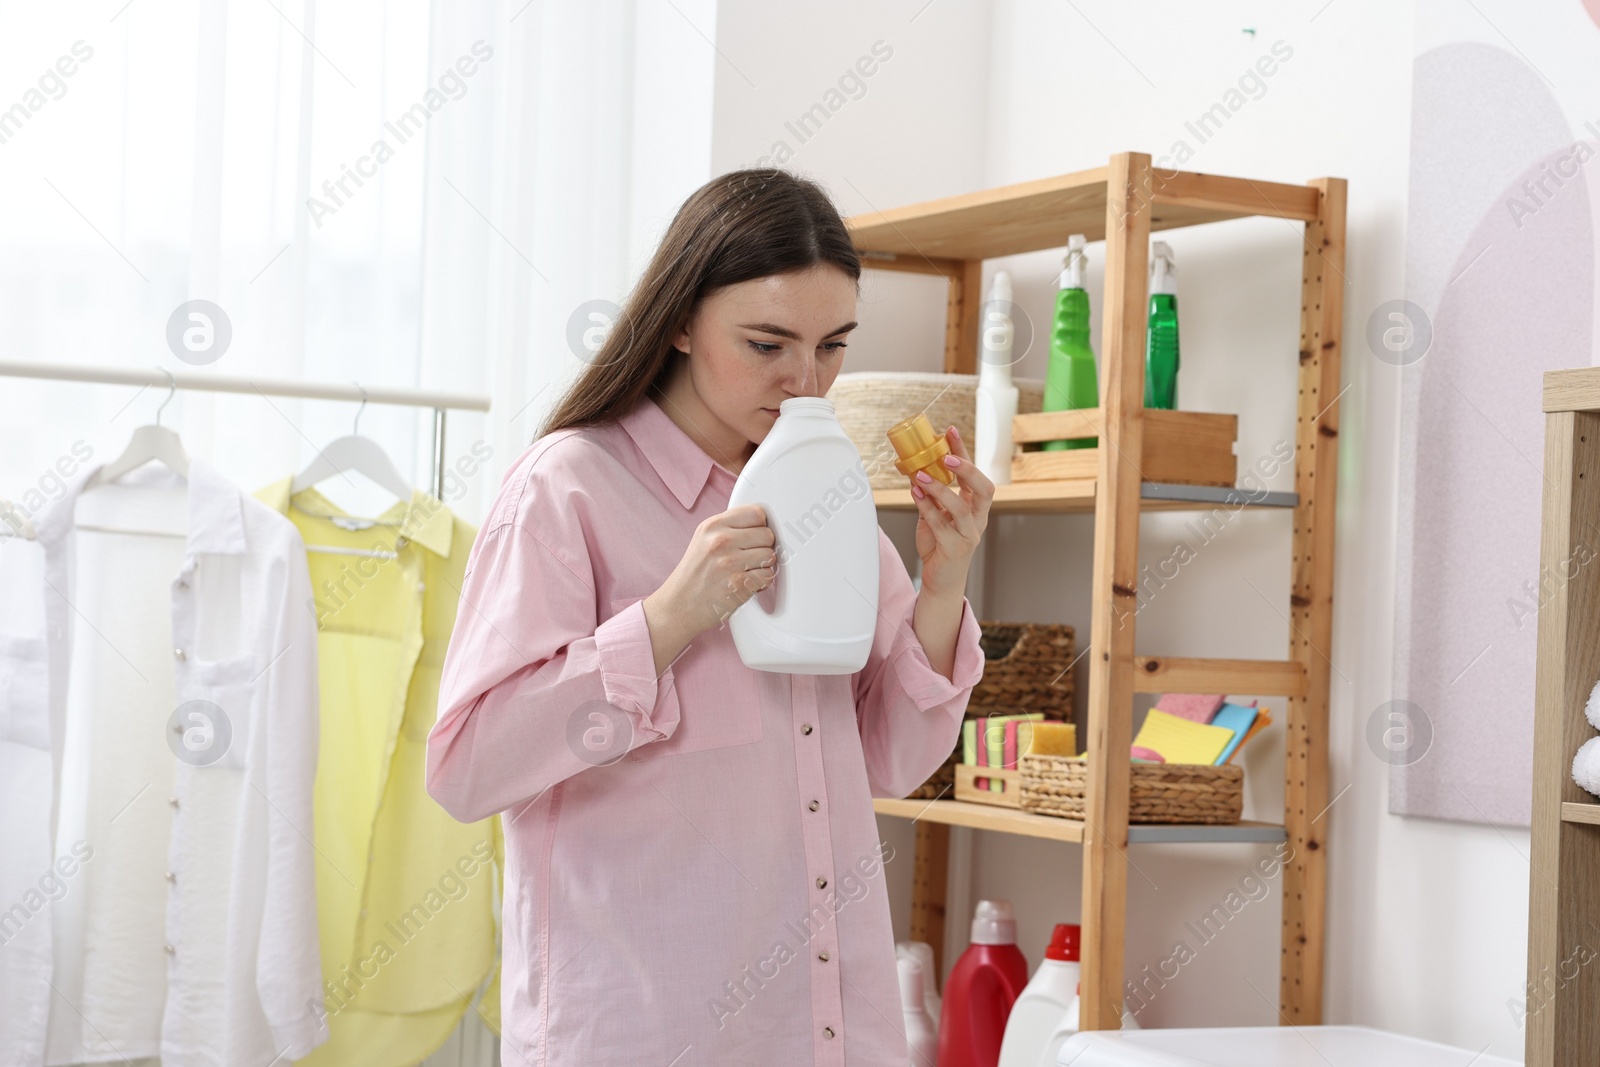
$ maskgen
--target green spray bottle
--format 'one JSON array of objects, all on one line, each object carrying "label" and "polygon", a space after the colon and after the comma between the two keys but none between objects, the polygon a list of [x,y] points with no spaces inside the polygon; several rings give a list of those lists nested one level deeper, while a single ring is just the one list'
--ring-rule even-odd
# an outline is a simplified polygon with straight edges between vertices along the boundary
[{"label": "green spray bottle", "polygon": [[1176,409],[1177,377],[1179,366],[1179,334],[1176,298],[1175,265],[1170,247],[1164,242],[1152,242],[1144,407],[1172,410]]},{"label": "green spray bottle", "polygon": [[[1065,266],[1058,279],[1058,290],[1042,404],[1045,412],[1099,407],[1099,399],[1096,366],[1089,336],[1089,303],[1085,285],[1087,261],[1084,234],[1074,234],[1069,237]],[[1040,450],[1053,451],[1096,447],[1097,438],[1078,438],[1043,442]]]}]

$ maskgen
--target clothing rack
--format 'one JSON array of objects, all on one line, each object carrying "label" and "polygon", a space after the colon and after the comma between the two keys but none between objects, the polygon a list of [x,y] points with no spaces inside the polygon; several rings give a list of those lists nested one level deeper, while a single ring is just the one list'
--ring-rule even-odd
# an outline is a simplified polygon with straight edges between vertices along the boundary
[{"label": "clothing rack", "polygon": [[430,491],[435,499],[443,499],[444,454],[447,410],[489,411],[491,400],[486,396],[392,387],[371,387],[288,379],[229,377],[186,371],[171,371],[158,366],[148,369],[66,363],[39,363],[0,360],[0,376],[102,384],[165,387],[175,390],[219,392],[308,399],[378,403],[425,408],[433,410],[431,452],[432,476]]}]

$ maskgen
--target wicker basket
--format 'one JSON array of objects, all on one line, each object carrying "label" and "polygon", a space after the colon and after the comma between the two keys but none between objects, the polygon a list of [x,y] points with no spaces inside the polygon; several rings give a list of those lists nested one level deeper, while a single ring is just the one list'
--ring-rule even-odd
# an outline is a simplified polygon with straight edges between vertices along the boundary
[{"label": "wicker basket", "polygon": [[[1129,823],[1188,823],[1229,824],[1238,822],[1242,815],[1243,768],[1230,765],[1203,765],[1130,763]],[[1036,756],[1019,758],[1021,809],[1036,813],[1083,820],[1087,762],[1082,757]]]},{"label": "wicker basket", "polygon": [[[838,375],[826,397],[833,402],[839,422],[859,450],[873,489],[904,488],[908,480],[895,467],[896,454],[886,435],[890,427],[919,412],[925,412],[937,433],[954,424],[970,449],[976,441],[975,425],[977,376],[963,374],[856,372]],[[1015,378],[1019,413],[1035,413],[1041,411],[1044,383],[1042,379]]]},{"label": "wicker basket", "polygon": [[[1071,625],[982,621],[981,645],[985,658],[983,675],[970,696],[964,718],[1020,712],[1042,712],[1045,721],[1072,722],[1074,687],[1070,667],[1074,660],[1074,631]],[[960,761],[962,748],[959,737],[954,749],[943,765],[909,796],[927,799],[954,796],[955,767]]]}]

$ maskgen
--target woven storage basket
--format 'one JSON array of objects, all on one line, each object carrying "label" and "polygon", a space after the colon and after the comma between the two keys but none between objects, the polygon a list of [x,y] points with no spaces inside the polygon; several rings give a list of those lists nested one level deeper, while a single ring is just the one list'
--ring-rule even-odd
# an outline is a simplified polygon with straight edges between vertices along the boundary
[{"label": "woven storage basket", "polygon": [[[839,374],[826,397],[833,402],[839,422],[859,450],[873,489],[906,488],[908,478],[895,468],[896,454],[886,435],[888,430],[901,421],[922,411],[939,434],[949,425],[955,425],[969,450],[975,446],[976,375],[921,373],[856,372]],[[1015,378],[1019,413],[1036,413],[1042,409],[1043,379]]]},{"label": "woven storage basket", "polygon": [[[1239,822],[1242,814],[1243,768],[1236,766],[1130,763],[1129,823],[1193,823],[1226,824]],[[1020,804],[1024,811],[1077,819],[1084,819],[1084,796],[1088,767],[1086,759],[1057,756],[1027,756],[1018,760],[1021,781]]]},{"label": "woven storage basket", "polygon": [[[1020,712],[1042,712],[1045,721],[1072,721],[1074,687],[1070,667],[1074,659],[1074,631],[1071,625],[982,621],[981,645],[985,658],[983,675],[972,691],[964,718]],[[942,766],[909,796],[926,799],[954,796],[955,765],[960,762],[962,746],[959,736],[955,748]]]}]

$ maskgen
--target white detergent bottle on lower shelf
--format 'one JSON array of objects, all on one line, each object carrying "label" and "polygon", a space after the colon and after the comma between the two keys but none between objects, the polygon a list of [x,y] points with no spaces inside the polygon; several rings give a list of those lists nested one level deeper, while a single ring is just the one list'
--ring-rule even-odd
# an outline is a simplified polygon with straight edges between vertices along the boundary
[{"label": "white detergent bottle on lower shelf", "polygon": [[905,954],[897,958],[903,1017],[908,1045],[910,1067],[936,1067],[938,1044],[938,1032],[936,1023],[927,1011],[924,996],[925,973],[920,962],[913,955]]},{"label": "white detergent bottle on lower shelf", "polygon": [[[1081,983],[1073,996],[1069,1006],[1052,1031],[1034,1067],[1058,1067],[1057,1058],[1061,1048],[1079,1029],[1081,994]],[[1140,1029],[1130,1009],[1124,999],[1124,1010],[1119,1027],[1123,1030],[1136,1030]]]},{"label": "white detergent bottle on lower shelf", "polygon": [[1080,971],[1079,952],[1081,929],[1079,925],[1062,923],[1055,926],[1043,960],[1014,1005],[1007,1020],[998,1063],[999,1067],[1035,1067],[1059,1022],[1076,998]]},{"label": "white detergent bottle on lower shelf", "polygon": [[728,625],[741,660],[752,669],[795,674],[853,674],[866,664],[878,623],[879,530],[873,494],[859,451],[838,421],[831,401],[823,397],[792,397],[781,402],[777,419],[738,475],[728,505],[761,504],[775,537],[776,576],[771,586],[748,599],[728,617]]},{"label": "white detergent bottle on lower shelf", "polygon": [[941,1000],[937,987],[936,969],[931,945],[921,941],[901,941],[896,943],[897,958],[904,956],[914,959],[920,964],[924,978],[923,984],[925,1008],[930,1018],[937,1024],[940,1016]]}]

